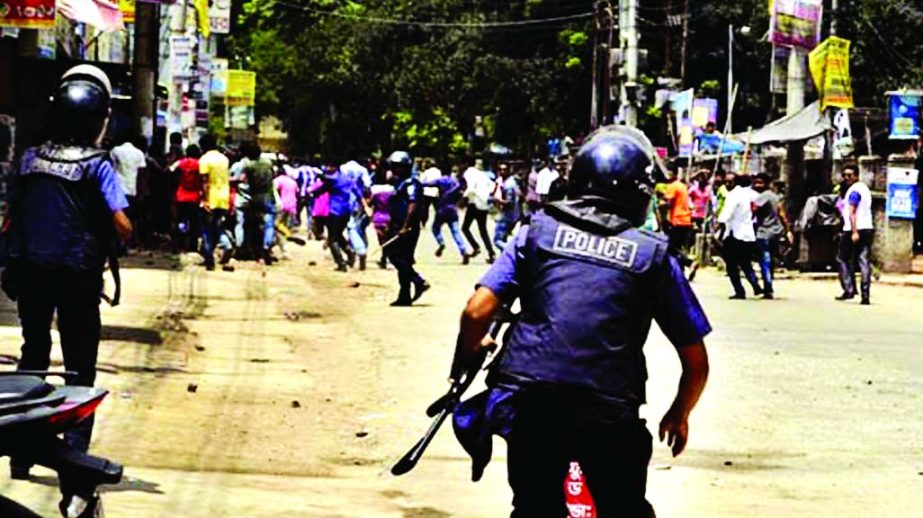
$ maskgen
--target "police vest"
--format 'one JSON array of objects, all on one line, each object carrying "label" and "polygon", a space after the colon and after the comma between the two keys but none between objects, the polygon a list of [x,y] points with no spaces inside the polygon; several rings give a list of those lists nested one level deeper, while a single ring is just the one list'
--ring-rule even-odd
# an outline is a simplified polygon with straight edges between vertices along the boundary
[{"label": "police vest", "polygon": [[510,382],[518,386],[548,386],[573,389],[619,405],[635,414],[645,399],[646,364],[642,349],[651,326],[654,300],[652,294],[657,275],[667,264],[667,240],[658,234],[632,228],[613,235],[592,232],[569,225],[545,213],[539,213],[532,219],[517,270],[521,287],[521,316],[510,332],[495,378],[500,382]]},{"label": "police vest", "polygon": [[104,151],[90,148],[47,144],[37,148],[27,150],[16,183],[12,206],[13,214],[10,241],[10,256],[13,261],[44,267],[83,271],[102,271],[113,232],[111,215],[94,175],[109,155]]}]

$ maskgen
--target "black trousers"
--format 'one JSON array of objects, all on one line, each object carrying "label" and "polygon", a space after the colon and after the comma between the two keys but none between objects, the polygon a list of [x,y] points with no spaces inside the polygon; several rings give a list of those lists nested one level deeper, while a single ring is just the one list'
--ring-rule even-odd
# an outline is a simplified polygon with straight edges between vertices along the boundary
[{"label": "black trousers", "polygon": [[477,222],[480,236],[488,253],[489,257],[494,257],[495,255],[487,228],[487,223],[488,211],[478,209],[473,206],[469,205],[466,210],[462,225],[462,231],[475,253],[481,248],[471,232],[471,227],[473,223]]},{"label": "black trousers", "polygon": [[517,396],[516,415],[508,442],[508,480],[514,494],[512,518],[560,518],[569,515],[565,503],[564,484],[572,461],[579,462],[596,505],[598,518],[651,518],[654,512],[645,498],[647,470],[652,450],[652,438],[643,421],[637,418],[627,420],[605,405],[574,396],[564,396],[542,393]]},{"label": "black trousers", "polygon": [[[100,311],[99,307],[102,284],[102,272],[76,272],[25,266],[21,269],[22,287],[18,300],[18,312],[22,327],[23,342],[18,370],[49,370],[52,344],[51,331],[53,316],[57,313],[57,325],[60,337],[65,369],[78,373],[68,384],[91,387],[95,383],[97,357],[101,331]],[[91,417],[66,434],[65,439],[68,444],[83,451],[87,451],[91,440],[93,421]]]},{"label": "black trousers", "polygon": [[349,246],[345,236],[345,231],[349,222],[349,214],[337,216],[332,215],[326,220],[327,242],[332,256],[338,267],[346,266],[347,262],[343,257],[344,253],[350,254]]},{"label": "black trousers", "polygon": [[690,266],[692,262],[686,254],[689,241],[694,229],[692,226],[671,226],[668,231],[669,244],[668,245],[669,251],[680,263],[684,267]]},{"label": "black trousers", "polygon": [[388,247],[387,257],[395,267],[398,276],[399,286],[399,291],[398,300],[406,301],[411,299],[411,286],[414,284],[422,284],[425,282],[421,275],[414,269],[415,259],[415,251],[421,231],[417,229],[401,236],[398,240]]}]

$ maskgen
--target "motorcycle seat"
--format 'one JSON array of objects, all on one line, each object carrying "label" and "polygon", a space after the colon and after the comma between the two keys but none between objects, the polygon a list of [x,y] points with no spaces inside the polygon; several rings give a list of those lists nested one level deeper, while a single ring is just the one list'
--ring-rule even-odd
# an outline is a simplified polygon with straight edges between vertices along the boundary
[{"label": "motorcycle seat", "polygon": [[13,375],[11,376],[0,376],[0,405],[25,401],[33,399],[38,399],[46,396],[54,390],[54,386],[46,382],[41,378],[36,376],[22,375]]}]

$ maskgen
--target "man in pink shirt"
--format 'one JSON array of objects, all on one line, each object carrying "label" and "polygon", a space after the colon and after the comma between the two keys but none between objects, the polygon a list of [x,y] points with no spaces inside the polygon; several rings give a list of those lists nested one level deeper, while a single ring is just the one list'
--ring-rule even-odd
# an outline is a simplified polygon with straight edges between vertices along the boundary
[{"label": "man in pink shirt", "polygon": [[273,182],[273,187],[278,195],[281,202],[282,208],[281,221],[287,227],[291,228],[297,214],[298,206],[298,193],[299,187],[297,181],[284,171],[280,171],[277,175]]},{"label": "man in pink shirt", "polygon": [[708,171],[699,171],[694,178],[693,183],[688,192],[689,198],[692,204],[692,220],[696,228],[701,230],[704,221],[707,215],[707,209],[709,201],[711,197],[711,189],[707,181]]}]

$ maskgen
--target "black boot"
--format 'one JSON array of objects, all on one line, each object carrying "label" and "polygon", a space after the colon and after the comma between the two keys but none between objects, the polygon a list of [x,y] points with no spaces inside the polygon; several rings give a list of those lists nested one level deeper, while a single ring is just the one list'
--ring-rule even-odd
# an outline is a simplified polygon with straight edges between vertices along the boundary
[{"label": "black boot", "polygon": [[358,257],[359,269],[361,271],[365,271],[366,269],[366,265],[367,257],[364,255],[362,255]]}]

